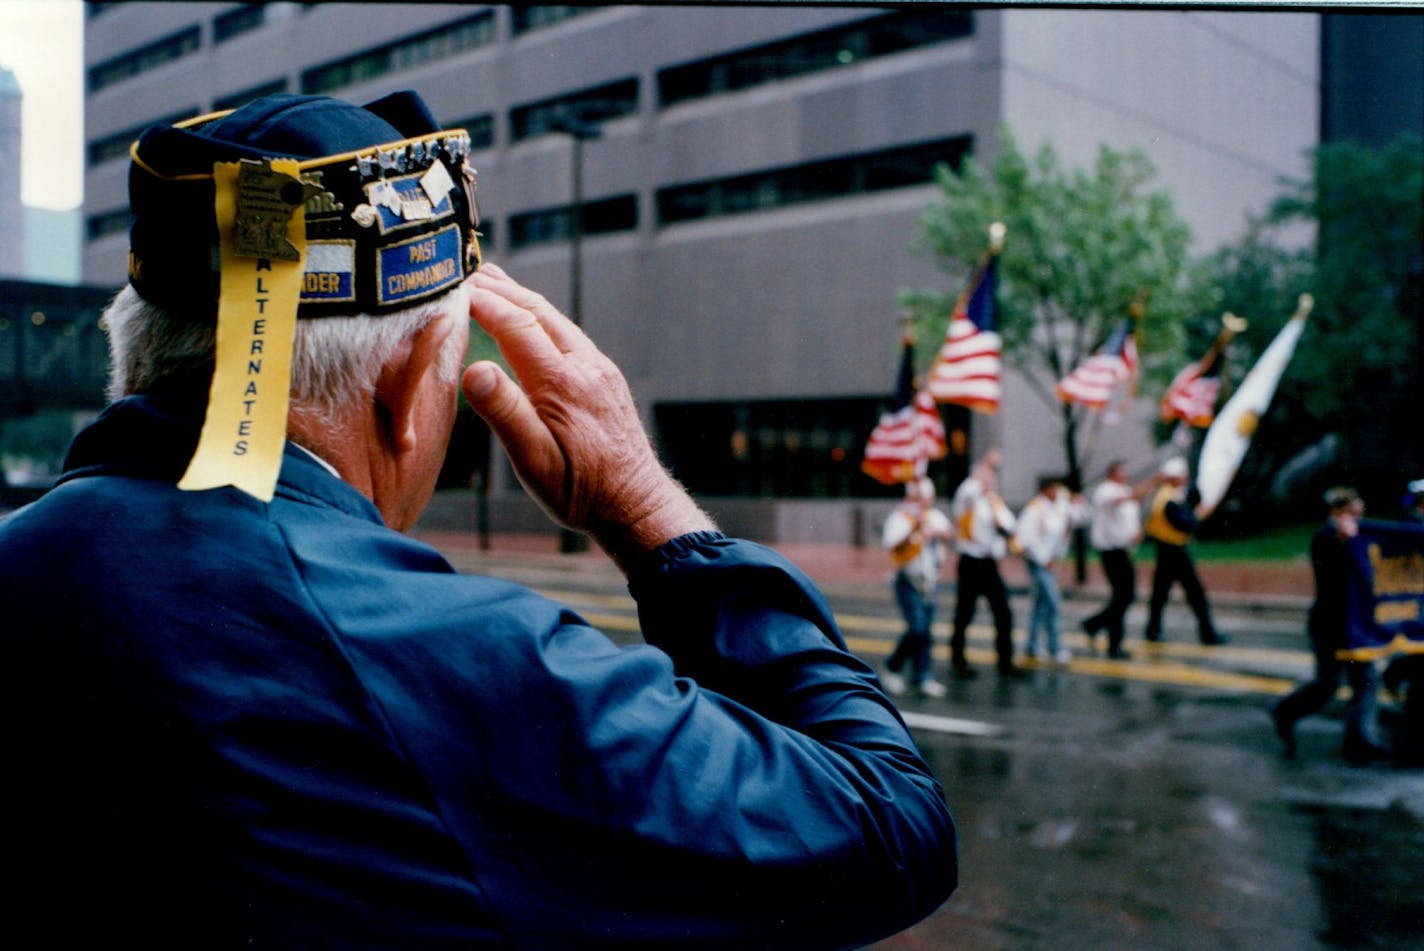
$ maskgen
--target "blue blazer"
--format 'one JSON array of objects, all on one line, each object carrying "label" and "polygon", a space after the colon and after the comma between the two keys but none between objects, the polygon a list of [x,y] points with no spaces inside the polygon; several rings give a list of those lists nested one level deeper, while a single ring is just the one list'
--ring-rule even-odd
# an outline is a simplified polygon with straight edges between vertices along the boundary
[{"label": "blue blazer", "polygon": [[838,947],[859,945],[907,927],[937,907],[956,885],[955,835],[942,792],[869,668],[848,653],[823,598],[800,571],[767,548],[708,532],[677,538],[632,568],[629,579],[647,645],[620,648],[569,609],[510,582],[458,574],[433,548],[386,528],[373,504],[291,445],[270,505],[232,489],[180,493],[174,485],[197,439],[198,420],[148,396],[120,400],[75,440],[60,485],[0,523],[6,768],[10,922],[33,922],[52,944],[131,941],[153,946],[394,948],[455,947]]}]

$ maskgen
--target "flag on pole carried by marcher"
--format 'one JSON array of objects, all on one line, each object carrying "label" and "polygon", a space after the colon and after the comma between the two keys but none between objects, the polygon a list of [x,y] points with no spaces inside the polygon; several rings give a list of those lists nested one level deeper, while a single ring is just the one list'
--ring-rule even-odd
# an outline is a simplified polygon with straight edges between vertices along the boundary
[{"label": "flag on pole carried by marcher", "polygon": [[880,482],[889,485],[907,482],[925,474],[929,460],[943,458],[947,453],[946,434],[937,406],[926,391],[915,389],[913,338],[907,336],[904,341],[894,407],[882,415],[867,442],[861,467],[863,472]]},{"label": "flag on pole carried by marcher", "polygon": [[1002,240],[1002,225],[999,231],[991,230],[991,245],[986,259],[977,271],[970,286],[957,302],[944,339],[928,377],[928,389],[935,402],[962,405],[984,413],[997,413],[1002,395],[1001,366],[1001,339],[997,329],[996,275],[998,249],[993,242]]},{"label": "flag on pole carried by marcher", "polygon": [[1313,302],[1311,295],[1301,295],[1297,311],[1268,346],[1215,418],[1207,432],[1198,462],[1197,487],[1201,494],[1199,509],[1203,517],[1213,511],[1225,495],[1238,469],[1261,417],[1267,410],[1283,373],[1294,352]]},{"label": "flag on pole carried by marcher", "polygon": [[1223,316],[1223,328],[1202,359],[1183,368],[1176,376],[1165,392],[1161,403],[1160,416],[1163,421],[1177,420],[1189,426],[1204,429],[1210,426],[1215,416],[1215,407],[1221,391],[1221,376],[1225,360],[1225,349],[1234,335],[1245,328],[1247,322],[1229,313]]},{"label": "flag on pole carried by marcher", "polygon": [[1056,384],[1055,391],[1063,402],[1080,404],[1099,411],[1107,406],[1116,388],[1136,375],[1138,367],[1138,356],[1133,332],[1135,320],[1128,318],[1107,339],[1102,346],[1065,377]]}]

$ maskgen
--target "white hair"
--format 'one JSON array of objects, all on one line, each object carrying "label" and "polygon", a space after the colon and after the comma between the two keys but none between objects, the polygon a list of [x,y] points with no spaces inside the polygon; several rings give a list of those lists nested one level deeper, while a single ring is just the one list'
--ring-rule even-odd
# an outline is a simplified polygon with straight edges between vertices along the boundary
[{"label": "white hair", "polygon": [[[309,416],[334,421],[343,411],[371,397],[382,365],[402,342],[448,311],[463,319],[466,296],[461,286],[439,298],[377,318],[361,315],[298,319],[293,344],[290,391],[293,408]],[[216,327],[208,321],[186,319],[144,301],[131,286],[125,286],[109,305],[103,317],[109,340],[111,360],[109,400],[147,391],[173,377],[196,374],[211,375]],[[460,334],[449,335],[436,363],[442,380],[453,383],[458,377],[464,357]]]}]

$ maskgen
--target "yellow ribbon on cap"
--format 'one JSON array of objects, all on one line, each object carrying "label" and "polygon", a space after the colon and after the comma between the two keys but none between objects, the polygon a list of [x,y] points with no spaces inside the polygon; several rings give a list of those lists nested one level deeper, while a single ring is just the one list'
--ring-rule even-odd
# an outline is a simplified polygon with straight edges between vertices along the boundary
[{"label": "yellow ribbon on cap", "polygon": [[[254,163],[215,163],[215,213],[220,245],[220,296],[216,328],[215,363],[206,417],[196,451],[177,487],[184,490],[200,490],[231,485],[269,503],[275,491],[285,445],[293,338],[305,261],[305,226],[302,202],[276,202],[276,191],[255,196],[256,207],[239,209],[239,192],[246,205]],[[284,185],[283,177],[301,190],[297,160],[274,159],[256,166],[267,188]],[[254,256],[254,247],[262,249],[267,256]]]}]

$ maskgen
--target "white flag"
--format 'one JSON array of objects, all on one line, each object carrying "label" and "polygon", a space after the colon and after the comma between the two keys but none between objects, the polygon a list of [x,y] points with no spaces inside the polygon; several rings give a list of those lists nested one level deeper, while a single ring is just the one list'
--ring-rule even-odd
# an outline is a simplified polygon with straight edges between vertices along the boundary
[{"label": "white flag", "polygon": [[1198,462],[1197,486],[1201,494],[1201,509],[1203,516],[1213,511],[1225,495],[1241,464],[1257,425],[1269,406],[1282,375],[1294,352],[1313,302],[1309,295],[1302,295],[1296,312],[1262,354],[1216,417],[1206,434]]}]

